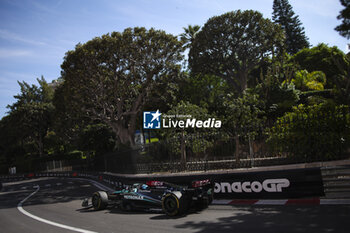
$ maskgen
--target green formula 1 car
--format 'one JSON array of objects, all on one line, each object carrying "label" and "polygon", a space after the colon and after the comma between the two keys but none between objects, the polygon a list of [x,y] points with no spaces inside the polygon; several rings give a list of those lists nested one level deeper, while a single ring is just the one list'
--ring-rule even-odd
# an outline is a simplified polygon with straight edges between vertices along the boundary
[{"label": "green formula 1 car", "polygon": [[206,209],[213,199],[213,184],[209,179],[205,180],[193,181],[191,186],[183,186],[160,181],[149,181],[145,183],[136,183],[132,185],[128,185],[113,192],[99,191],[95,192],[92,197],[84,200],[82,204],[83,207],[92,207],[96,210],[100,210],[104,209],[108,206],[115,206],[123,210],[142,209],[160,208],[169,216],[174,216],[184,214],[191,208],[199,210]]}]

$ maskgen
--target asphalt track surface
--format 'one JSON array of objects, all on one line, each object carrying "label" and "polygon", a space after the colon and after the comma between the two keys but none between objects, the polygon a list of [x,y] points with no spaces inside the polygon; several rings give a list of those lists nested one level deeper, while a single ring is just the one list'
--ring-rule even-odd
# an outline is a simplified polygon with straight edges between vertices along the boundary
[{"label": "asphalt track surface", "polygon": [[100,189],[87,180],[48,178],[39,179],[7,183],[0,193],[0,232],[8,233],[17,232],[23,233],[50,232],[56,233],[61,232],[134,232],[141,233],[174,232],[196,232],[200,233],[219,232],[282,232],[313,232],[317,233],[328,232],[350,232],[350,205],[283,205],[279,206],[263,205],[256,206],[252,205],[212,205],[206,210],[199,212],[191,212],[184,216],[173,218],[168,217],[158,210],[124,212],[112,207],[102,211],[81,208],[81,199]]}]

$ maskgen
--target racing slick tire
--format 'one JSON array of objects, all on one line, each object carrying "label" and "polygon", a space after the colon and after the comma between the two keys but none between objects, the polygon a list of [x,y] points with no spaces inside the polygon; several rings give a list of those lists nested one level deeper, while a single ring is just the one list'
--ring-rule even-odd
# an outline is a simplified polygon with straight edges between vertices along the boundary
[{"label": "racing slick tire", "polygon": [[183,214],[188,208],[187,207],[187,202],[181,192],[170,192],[172,193],[167,193],[162,199],[162,208],[165,214],[169,216],[175,216]]},{"label": "racing slick tire", "polygon": [[97,210],[102,210],[106,208],[108,204],[108,194],[104,191],[96,191],[92,196],[92,204],[94,209]]}]

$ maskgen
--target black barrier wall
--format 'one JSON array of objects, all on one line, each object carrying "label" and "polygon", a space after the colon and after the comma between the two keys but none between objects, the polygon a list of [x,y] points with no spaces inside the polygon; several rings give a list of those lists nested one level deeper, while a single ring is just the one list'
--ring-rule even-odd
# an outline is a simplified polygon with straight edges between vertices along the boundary
[{"label": "black barrier wall", "polygon": [[321,172],[320,168],[308,168],[306,169],[283,170],[275,171],[247,172],[235,173],[179,175],[163,175],[133,176],[117,175],[101,173],[74,172],[52,173],[32,173],[19,176],[4,176],[1,178],[5,180],[14,179],[24,179],[40,177],[72,177],[87,178],[100,181],[112,187],[138,182],[142,182],[150,180],[155,180],[164,181],[177,184],[190,185],[193,180],[211,179],[214,183],[214,199],[281,199],[294,198],[317,197],[324,196],[324,192]]},{"label": "black barrier wall", "polygon": [[215,198],[218,199],[270,199],[293,198],[315,197],[324,196],[324,192],[321,172],[320,168],[310,168],[308,169],[282,170],[278,171],[247,172],[239,173],[211,174],[204,174],[172,176],[153,176],[141,177],[105,175],[103,176],[105,181],[112,184],[116,182],[128,184],[136,182],[142,182],[148,180],[159,180],[179,184],[191,185],[193,180],[211,179],[215,184],[214,188]]}]

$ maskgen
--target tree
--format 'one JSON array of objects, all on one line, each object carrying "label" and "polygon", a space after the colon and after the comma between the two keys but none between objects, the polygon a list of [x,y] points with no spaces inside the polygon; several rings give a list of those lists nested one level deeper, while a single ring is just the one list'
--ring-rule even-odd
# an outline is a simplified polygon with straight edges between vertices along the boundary
[{"label": "tree", "polygon": [[24,140],[26,144],[32,143],[36,149],[37,155],[42,156],[44,155],[44,139],[52,122],[52,115],[54,111],[54,107],[52,101],[54,91],[45,80],[43,77],[37,80],[40,86],[33,85],[31,86],[25,82],[18,82],[21,88],[21,93],[15,96],[16,102],[8,107],[10,109],[9,113],[9,117],[13,119],[17,122],[15,126],[18,130],[19,135],[17,135],[20,140]]},{"label": "tree", "polygon": [[336,88],[335,87],[337,102],[338,102],[342,104],[350,105],[350,54],[347,54],[344,59],[333,57],[333,60],[337,66],[340,71],[339,73],[334,80]]},{"label": "tree", "polygon": [[[181,161],[184,166],[186,164],[187,156],[187,151],[190,150],[195,154],[201,153],[205,153],[207,149],[213,146],[215,140],[211,136],[216,133],[218,129],[212,128],[199,128],[185,127],[183,128],[170,128],[162,130],[162,132],[167,139],[167,144],[175,154],[181,154]],[[207,109],[204,107],[189,103],[190,102],[181,101],[166,113],[166,115],[176,117],[168,118],[174,121],[179,120],[185,120],[188,118],[181,117],[177,117],[183,115],[187,116],[190,115],[192,119],[202,120],[204,121],[210,118],[216,118],[212,115],[209,115]]]},{"label": "tree", "polygon": [[73,107],[69,99],[69,96],[66,91],[62,81],[55,89],[53,101],[55,108],[52,129],[53,127],[55,142],[56,144],[53,150],[55,154],[64,155],[69,155],[68,158],[76,151],[89,155],[97,154],[102,155],[107,152],[112,152],[116,144],[115,141],[115,135],[107,125],[98,120],[89,118],[80,111],[76,111]]},{"label": "tree", "polygon": [[331,159],[341,159],[345,154],[350,145],[350,117],[349,106],[342,105],[338,106],[328,102],[320,104],[309,106],[300,105],[293,108],[293,111],[287,113],[276,121],[275,125],[268,131],[268,137],[267,141],[275,152],[299,159],[298,162],[317,161]]},{"label": "tree", "polygon": [[189,61],[190,67],[195,74],[201,73],[215,75],[222,78],[240,94],[247,88],[248,77],[250,72],[265,57],[270,56],[274,57],[282,48],[284,38],[282,30],[268,19],[263,18],[261,13],[254,11],[239,11],[230,12],[222,15],[210,18],[203,27],[201,31],[196,35],[189,54]]},{"label": "tree", "polygon": [[181,96],[180,99],[205,108],[207,109],[209,113],[216,113],[220,112],[223,108],[222,103],[222,99],[229,91],[227,84],[222,78],[212,75],[204,75],[200,74],[196,75],[187,74],[186,78],[179,84],[179,88],[181,92]]},{"label": "tree", "polygon": [[21,133],[20,129],[17,127],[18,123],[14,118],[8,115],[3,117],[0,121],[0,157],[1,163],[0,168],[2,173],[7,173],[8,167],[12,167],[15,163],[17,157],[23,157],[27,153],[24,149],[24,140]]},{"label": "tree", "polygon": [[340,2],[344,8],[344,9],[340,11],[340,13],[337,17],[338,20],[342,20],[342,23],[335,28],[335,30],[339,32],[340,35],[347,38],[348,39],[350,39],[350,1],[348,0],[340,0]]},{"label": "tree", "polygon": [[115,146],[115,136],[108,127],[103,124],[90,124],[84,128],[82,133],[80,136],[78,145],[78,149],[84,152],[85,155],[89,155],[89,157],[94,156],[100,156],[112,151],[113,151],[113,147]]},{"label": "tree", "polygon": [[296,87],[297,88],[302,91],[313,90],[317,90],[319,91],[324,90],[324,86],[326,83],[326,79],[325,74],[321,71],[314,71],[310,73],[306,70],[300,70],[295,73],[294,77],[291,81]]},{"label": "tree", "polygon": [[48,140],[48,134],[51,128],[54,110],[52,102],[53,90],[51,87],[42,76],[41,79],[37,79],[39,85],[30,85],[25,82],[18,82],[21,88],[21,92],[15,96],[16,102],[8,106],[9,110],[8,114],[0,120],[0,158],[6,165],[2,164],[2,166],[16,166],[18,170],[22,172],[31,170],[31,165],[30,161],[36,157],[42,157],[48,154],[49,147]]},{"label": "tree", "polygon": [[85,125],[91,122],[79,112],[72,108],[69,99],[69,95],[65,93],[66,91],[62,82],[55,90],[53,101],[54,107],[55,105],[54,122],[53,127],[56,134],[57,142],[59,145],[59,153],[63,152],[63,154],[68,153],[71,151],[76,150],[80,134]]},{"label": "tree", "polygon": [[126,28],[123,33],[115,32],[95,38],[82,45],[77,45],[74,51],[69,51],[66,55],[62,67],[62,76],[66,93],[69,97],[70,103],[91,119],[96,119],[110,127],[117,136],[119,143],[134,145],[134,134],[137,127],[136,122],[138,115],[147,101],[151,100],[151,92],[156,89],[161,83],[170,82],[178,76],[180,67],[179,63],[182,59],[181,52],[181,44],[176,37],[159,30],[140,28]]},{"label": "tree", "polygon": [[290,58],[289,62],[295,63],[299,65],[301,70],[305,69],[309,72],[318,71],[322,71],[326,76],[327,82],[324,88],[333,88],[336,82],[335,78],[342,72],[337,65],[334,59],[341,62],[345,61],[345,55],[337,46],[330,47],[323,43],[311,48],[305,48],[300,51]]},{"label": "tree", "polygon": [[186,49],[190,48],[194,40],[200,29],[200,26],[198,25],[193,25],[195,26],[189,25],[188,25],[187,29],[186,27],[182,28],[184,29],[184,33],[180,34],[180,39],[183,44],[184,48]]},{"label": "tree", "polygon": [[308,48],[310,46],[303,27],[298,17],[294,12],[291,5],[289,4],[288,0],[274,0],[273,5],[273,9],[272,18],[274,22],[280,25],[285,32],[286,36],[286,51],[290,54],[295,54],[300,50],[304,48]]},{"label": "tree", "polygon": [[291,111],[293,106],[295,106],[300,99],[300,91],[296,89],[294,84],[291,81],[296,70],[296,67],[292,64],[286,64],[282,65],[279,63],[273,63],[267,70],[265,75],[261,73],[261,80],[264,80],[254,88],[254,93],[259,94],[259,99],[264,101],[267,124],[270,125],[275,122],[276,118],[282,116],[286,111]]},{"label": "tree", "polygon": [[226,111],[224,123],[225,129],[227,129],[231,135],[235,137],[236,150],[235,154],[237,163],[239,163],[240,157],[239,150],[240,138],[248,140],[249,146],[249,152],[250,156],[253,156],[252,142],[258,134],[266,119],[264,117],[264,103],[257,94],[253,93],[249,90],[250,91],[245,92],[242,97],[236,98],[229,93],[224,100],[224,106],[226,107]]}]

